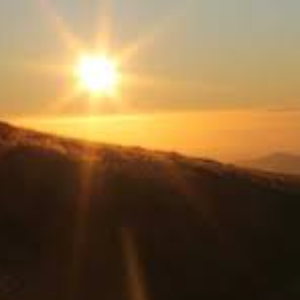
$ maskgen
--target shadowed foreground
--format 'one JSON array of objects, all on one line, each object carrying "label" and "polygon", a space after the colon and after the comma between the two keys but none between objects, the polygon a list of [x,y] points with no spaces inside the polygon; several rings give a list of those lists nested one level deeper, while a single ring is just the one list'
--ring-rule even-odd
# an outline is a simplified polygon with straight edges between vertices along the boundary
[{"label": "shadowed foreground", "polygon": [[248,299],[300,299],[300,185],[298,179],[258,172],[252,173],[206,160],[187,158],[176,154],[148,151],[140,149],[82,143],[21,130],[2,124],[0,130],[0,300],[73,299],[129,300]]}]

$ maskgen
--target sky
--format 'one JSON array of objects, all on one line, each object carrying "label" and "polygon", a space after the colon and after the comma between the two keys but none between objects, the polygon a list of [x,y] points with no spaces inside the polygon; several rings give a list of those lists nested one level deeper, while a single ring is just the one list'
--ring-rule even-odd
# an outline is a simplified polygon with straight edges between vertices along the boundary
[{"label": "sky", "polygon": [[[88,50],[93,49],[96,40],[100,46],[106,35],[110,35],[110,50],[114,53],[135,49],[121,67],[122,74],[133,74],[142,80],[138,83],[124,84],[116,103],[98,108],[95,114],[101,115],[117,111],[122,114],[133,113],[143,115],[156,112],[161,115],[176,114],[176,122],[183,123],[187,112],[197,113],[210,112],[212,120],[218,120],[220,128],[227,122],[217,118],[219,111],[242,112],[236,118],[235,129],[245,133],[249,124],[254,135],[256,131],[268,128],[274,117],[270,112],[276,109],[276,115],[282,113],[281,121],[272,130],[281,133],[290,141],[299,129],[295,112],[300,110],[300,88],[299,84],[300,64],[300,2],[296,0],[163,0],[51,0],[1,0],[0,5],[0,108],[2,116],[14,118],[19,117],[28,118],[53,115],[53,105],[62,100],[75,83],[70,73],[54,71],[52,67],[72,64],[77,58],[65,35],[71,32]],[[61,107],[54,113],[86,116],[81,104],[85,100],[80,98],[65,107]],[[265,116],[260,129],[256,125],[256,112]],[[249,112],[253,114],[245,126],[241,117]],[[292,150],[300,152],[300,146],[294,140]],[[179,146],[187,141],[183,139],[169,145]],[[199,116],[196,127],[203,127]],[[279,142],[273,147],[281,148],[283,142]],[[296,126],[288,125],[291,119]],[[198,147],[189,142],[193,149]],[[177,117],[182,112],[182,118]]]},{"label": "sky", "polygon": [[236,110],[220,110],[216,111],[205,110],[201,111],[192,111],[165,113],[148,113],[133,115],[108,115],[100,117],[80,118],[24,118],[16,120],[18,124],[35,129],[77,138],[84,138],[89,140],[131,146],[140,146],[152,149],[159,149],[169,151],[177,151],[190,155],[216,159],[227,162],[235,162],[254,159],[274,153],[280,152],[293,153],[300,153],[299,135],[300,129],[300,111],[292,111]]}]

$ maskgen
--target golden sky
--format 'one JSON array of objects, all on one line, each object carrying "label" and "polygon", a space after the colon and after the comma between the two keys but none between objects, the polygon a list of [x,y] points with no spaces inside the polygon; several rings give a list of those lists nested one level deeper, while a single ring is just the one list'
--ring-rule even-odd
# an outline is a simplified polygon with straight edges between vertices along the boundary
[{"label": "golden sky", "polygon": [[[69,96],[76,83],[70,71],[66,71],[65,67],[76,63],[79,48],[84,51],[99,50],[108,47],[111,55],[123,56],[120,70],[124,77],[129,75],[139,80],[130,82],[124,80],[119,92],[119,103],[112,105],[114,110],[120,106],[144,113],[151,111],[193,110],[206,108],[246,109],[250,107],[268,108],[274,106],[283,108],[300,107],[300,90],[299,86],[300,60],[300,23],[299,18],[300,2],[296,0],[281,1],[277,0],[154,0],[150,1],[142,0],[92,0],[88,1],[74,0],[19,0],[17,1],[0,1],[0,94],[2,115],[35,114],[47,115],[53,113],[53,104]],[[84,95],[76,98],[69,106],[61,108],[63,112],[80,113],[87,99]]]},{"label": "golden sky", "polygon": [[[300,89],[299,85],[300,63],[300,21],[299,16],[300,2],[296,0],[153,0],[149,1],[143,0],[19,0],[15,1],[0,1],[0,106],[2,118],[42,130],[118,143],[141,145],[153,148],[174,149],[193,154],[212,155],[223,158],[243,157],[275,151],[300,151],[297,137],[300,127]],[[112,61],[117,61],[120,80],[113,97],[105,95],[96,99],[87,93],[78,93],[78,78],[74,78],[74,69],[82,54],[103,52],[105,50]]]},{"label": "golden sky", "polygon": [[28,118],[18,119],[14,121],[24,126],[50,132],[78,138],[84,138],[95,141],[147,147],[147,148],[179,151],[190,155],[211,157],[227,161],[233,161],[254,158],[274,152],[280,151],[296,153],[300,153],[300,142],[299,138],[300,126],[300,111],[264,111],[260,110],[212,111],[208,110],[200,112],[187,112],[144,114],[121,116],[111,116],[84,118],[80,117],[74,118]]}]

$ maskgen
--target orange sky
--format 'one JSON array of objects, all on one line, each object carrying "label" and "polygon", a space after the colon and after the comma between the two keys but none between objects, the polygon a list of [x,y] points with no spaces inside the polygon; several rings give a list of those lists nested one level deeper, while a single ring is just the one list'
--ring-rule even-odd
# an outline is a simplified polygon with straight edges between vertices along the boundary
[{"label": "orange sky", "polygon": [[[78,50],[100,50],[108,46],[111,53],[126,57],[122,62],[120,70],[124,76],[134,75],[138,82],[124,84],[120,90],[119,105],[129,106],[143,114],[149,111],[163,111],[209,109],[239,109],[256,108],[300,106],[299,74],[300,70],[300,44],[299,1],[235,0],[185,0],[153,0],[149,1],[99,0],[82,1],[78,0],[19,0],[17,1],[0,1],[0,106],[2,114],[16,115],[25,114],[47,115],[52,113],[53,103],[63,101],[67,94],[78,84],[64,66],[74,64],[77,60]],[[74,97],[71,112],[80,113],[82,105],[86,98]],[[69,107],[63,107],[64,113]]]},{"label": "orange sky", "polygon": [[[195,155],[212,156],[227,160],[243,159],[276,151],[300,152],[300,90],[299,85],[300,63],[300,24],[299,17],[300,1],[243,0],[153,0],[149,1],[129,0],[19,0],[15,1],[0,1],[0,117],[24,126],[84,138],[102,141],[181,151]],[[78,81],[74,77],[73,70],[80,52],[100,51],[107,48],[110,56],[122,58],[119,68],[121,79],[115,98],[101,98],[90,103],[88,94],[77,94]],[[97,118],[88,118],[97,113]]]},{"label": "orange sky", "polygon": [[299,137],[300,127],[300,111],[235,110],[237,111],[214,111],[192,112],[150,114],[143,115],[111,116],[97,117],[88,119],[84,118],[25,118],[13,120],[18,124],[28,127],[80,138],[84,138],[97,141],[129,145],[139,145],[144,147],[178,151],[193,155],[211,157],[228,161],[247,159],[279,151],[300,152],[300,141]]}]

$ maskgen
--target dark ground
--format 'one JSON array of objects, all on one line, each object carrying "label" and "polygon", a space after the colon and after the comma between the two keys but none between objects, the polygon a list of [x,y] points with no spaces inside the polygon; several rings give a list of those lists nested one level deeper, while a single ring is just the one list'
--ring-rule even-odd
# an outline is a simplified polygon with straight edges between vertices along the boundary
[{"label": "dark ground", "polygon": [[244,299],[300,299],[300,182],[298,178],[244,170],[233,166],[224,165],[211,161],[185,157],[177,154],[148,151],[141,149],[86,143],[54,137],[18,129],[2,124],[0,128],[0,300],[47,300],[86,299],[117,300],[124,299],[141,300]]}]

